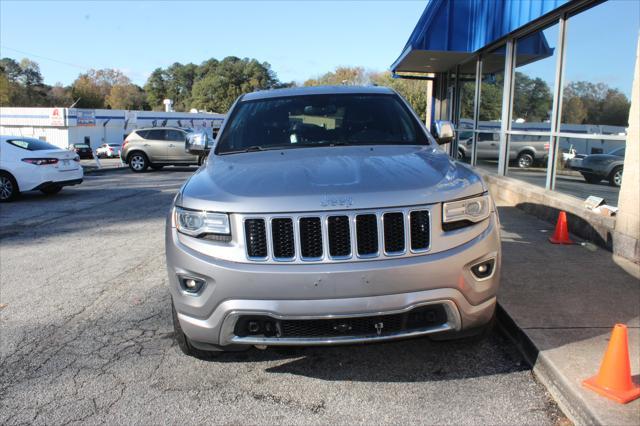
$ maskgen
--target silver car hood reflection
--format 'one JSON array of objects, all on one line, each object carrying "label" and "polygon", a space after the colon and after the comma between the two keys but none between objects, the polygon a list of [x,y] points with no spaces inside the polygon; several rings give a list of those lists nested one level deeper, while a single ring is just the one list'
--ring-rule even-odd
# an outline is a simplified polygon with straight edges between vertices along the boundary
[{"label": "silver car hood reflection", "polygon": [[237,213],[280,213],[333,210],[382,208],[429,204],[480,194],[486,190],[481,178],[465,166],[451,161],[447,154],[433,146],[378,146],[305,148],[210,156],[206,166],[200,169],[186,182],[176,204],[193,209]]}]

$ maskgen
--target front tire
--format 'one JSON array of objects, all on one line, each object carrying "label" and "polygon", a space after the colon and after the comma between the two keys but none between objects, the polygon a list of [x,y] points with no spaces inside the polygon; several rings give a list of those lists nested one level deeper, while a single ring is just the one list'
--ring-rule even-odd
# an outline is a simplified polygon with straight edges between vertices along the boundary
[{"label": "front tire", "polygon": [[15,200],[19,194],[19,189],[16,181],[12,175],[6,172],[0,172],[0,202],[9,202]]},{"label": "front tire", "polygon": [[130,155],[128,163],[131,170],[136,173],[140,173],[145,171],[149,166],[149,162],[145,154],[140,152],[135,152]]},{"label": "front tire", "polygon": [[616,187],[620,187],[622,182],[623,171],[623,167],[619,166],[614,169],[611,173],[608,180],[610,185]]},{"label": "front tire", "polygon": [[47,195],[53,195],[58,193],[62,190],[62,186],[55,185],[57,186],[51,186],[41,189],[41,193],[42,192]]},{"label": "front tire", "polygon": [[534,162],[534,158],[531,154],[527,152],[523,152],[518,155],[517,160],[517,164],[519,168],[528,168],[533,166]]}]

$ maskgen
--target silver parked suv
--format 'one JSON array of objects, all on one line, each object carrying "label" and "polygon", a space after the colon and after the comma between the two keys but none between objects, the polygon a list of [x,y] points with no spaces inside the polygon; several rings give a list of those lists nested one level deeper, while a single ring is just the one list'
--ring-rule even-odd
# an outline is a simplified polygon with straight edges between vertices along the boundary
[{"label": "silver parked suv", "polygon": [[437,123],[434,140],[405,101],[389,88],[345,86],[285,89],[251,93],[240,97],[231,109],[205,165],[192,175],[177,194],[166,224],[166,252],[174,325],[178,344],[185,353],[200,356],[206,351],[238,350],[254,345],[319,345],[377,341],[426,335],[447,338],[480,333],[486,330],[494,317],[501,259],[498,214],[481,178],[466,166],[452,161],[436,144],[450,142],[454,134],[449,123]]},{"label": "silver parked suv", "polygon": [[125,140],[121,149],[121,157],[123,162],[127,163],[132,171],[137,172],[143,172],[149,167],[155,170],[159,170],[166,165],[194,165],[199,164],[199,157],[190,153],[185,151],[185,143],[187,135],[193,131],[188,129],[169,127],[157,127],[155,128],[138,129],[129,134]]}]

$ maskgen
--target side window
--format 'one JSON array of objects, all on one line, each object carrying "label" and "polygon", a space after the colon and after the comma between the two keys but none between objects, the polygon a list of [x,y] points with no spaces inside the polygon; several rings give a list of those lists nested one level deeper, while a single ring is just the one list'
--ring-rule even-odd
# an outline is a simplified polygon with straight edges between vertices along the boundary
[{"label": "side window", "polygon": [[186,137],[184,133],[178,130],[167,130],[167,140],[172,141],[180,142],[184,142],[186,138]]},{"label": "side window", "polygon": [[147,137],[149,130],[139,130],[135,132],[140,138],[147,139]]},{"label": "side window", "polygon": [[156,140],[165,140],[165,130],[161,129],[153,129],[148,131],[146,136],[145,139]]}]

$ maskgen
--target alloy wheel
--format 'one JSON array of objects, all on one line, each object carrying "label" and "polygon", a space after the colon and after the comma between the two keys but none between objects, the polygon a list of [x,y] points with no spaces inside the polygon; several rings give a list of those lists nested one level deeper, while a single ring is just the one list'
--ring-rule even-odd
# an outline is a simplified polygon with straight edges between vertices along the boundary
[{"label": "alloy wheel", "polygon": [[144,158],[140,155],[136,155],[131,158],[131,166],[134,170],[138,171],[143,170],[145,162]]},{"label": "alloy wheel", "polygon": [[13,193],[14,189],[13,184],[9,178],[5,176],[0,176],[0,199],[2,200],[6,200],[10,199]]},{"label": "alloy wheel", "polygon": [[518,160],[518,164],[520,168],[527,168],[532,166],[532,162],[530,157],[526,155],[522,155]]},{"label": "alloy wheel", "polygon": [[614,184],[617,186],[621,186],[622,181],[623,171],[622,169],[616,171],[613,177]]}]

